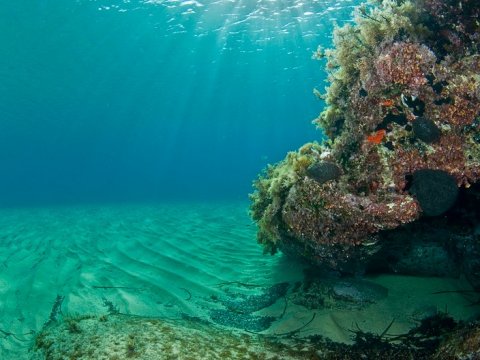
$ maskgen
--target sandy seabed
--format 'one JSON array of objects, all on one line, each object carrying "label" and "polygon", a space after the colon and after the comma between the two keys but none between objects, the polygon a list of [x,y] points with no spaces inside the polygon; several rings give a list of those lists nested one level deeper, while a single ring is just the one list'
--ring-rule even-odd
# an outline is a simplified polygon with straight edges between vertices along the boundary
[{"label": "sandy seabed", "polygon": [[[248,204],[244,202],[232,203],[181,203],[63,207],[0,209],[0,359],[29,359],[40,355],[32,352],[38,332],[58,318],[82,318],[85,333],[89,328],[89,316],[115,315],[112,320],[103,322],[104,333],[112,323],[111,333],[126,331],[118,326],[118,316],[127,316],[129,324],[138,327],[141,317],[147,319],[144,326],[151,326],[153,319],[163,319],[170,328],[178,321],[178,331],[183,334],[192,326],[185,326],[186,319],[193,318],[207,325],[212,319],[212,310],[221,308],[218,299],[235,297],[231,284],[255,285],[260,291],[282,283],[288,283],[290,291],[303,277],[304,264],[290,260],[279,254],[274,256],[263,255],[255,240],[255,227],[248,216]],[[289,292],[251,315],[276,319],[262,333],[271,335],[282,334],[301,328],[301,336],[319,334],[335,341],[349,342],[352,334],[349,330],[358,325],[362,330],[380,333],[395,319],[389,331],[393,333],[402,333],[418,323],[418,314],[435,309],[446,312],[458,319],[468,319],[480,311],[478,306],[471,306],[471,298],[455,290],[470,290],[468,284],[461,279],[424,278],[384,275],[367,279],[388,289],[388,296],[362,307],[308,309],[287,301]],[[227,338],[232,334],[222,323],[214,326],[193,326],[196,336],[202,338],[201,330],[209,328],[218,336],[224,330]],[[128,351],[128,335],[124,333],[127,346],[122,343],[121,351]],[[233,327],[241,340],[242,328]]]}]

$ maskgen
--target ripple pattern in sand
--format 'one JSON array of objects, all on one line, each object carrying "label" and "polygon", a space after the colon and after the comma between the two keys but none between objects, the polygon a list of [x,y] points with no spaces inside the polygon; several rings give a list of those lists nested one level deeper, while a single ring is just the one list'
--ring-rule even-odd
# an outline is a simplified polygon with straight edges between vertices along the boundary
[{"label": "ripple pattern in sand", "polygon": [[255,242],[255,229],[248,216],[246,203],[182,203],[159,205],[90,206],[20,209],[2,209],[0,213],[0,328],[16,335],[7,335],[0,343],[0,353],[20,360],[22,351],[29,345],[34,331],[38,331],[48,320],[58,293],[65,296],[61,309],[63,313],[101,313],[106,311],[105,299],[123,313],[174,318],[183,313],[197,316],[209,306],[208,298],[219,291],[217,284],[233,281],[268,285],[300,277],[301,266],[294,272],[282,257],[263,256],[261,249]]}]

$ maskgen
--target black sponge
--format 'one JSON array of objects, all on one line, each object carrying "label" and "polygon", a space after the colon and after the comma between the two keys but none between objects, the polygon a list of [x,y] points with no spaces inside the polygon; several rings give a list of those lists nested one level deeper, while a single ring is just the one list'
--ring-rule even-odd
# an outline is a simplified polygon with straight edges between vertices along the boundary
[{"label": "black sponge", "polygon": [[423,211],[426,216],[438,216],[444,213],[454,205],[458,195],[458,188],[455,179],[445,171],[439,170],[424,169],[414,172],[413,177],[412,184],[409,190],[411,194],[415,195]]},{"label": "black sponge", "polygon": [[313,164],[308,167],[306,172],[309,177],[315,180],[321,184],[331,180],[335,180],[339,178],[341,174],[341,170],[336,164],[329,162],[320,162]]},{"label": "black sponge", "polygon": [[415,119],[412,125],[414,134],[415,136],[426,143],[431,143],[436,142],[440,139],[441,133],[440,129],[436,125],[433,121],[422,117]]}]

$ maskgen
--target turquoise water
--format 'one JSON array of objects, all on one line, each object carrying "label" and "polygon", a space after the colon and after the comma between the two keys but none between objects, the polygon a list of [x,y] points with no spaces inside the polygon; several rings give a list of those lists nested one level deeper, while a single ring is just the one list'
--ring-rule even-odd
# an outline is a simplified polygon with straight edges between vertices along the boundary
[{"label": "turquoise water", "polygon": [[310,124],[324,106],[311,94],[314,87],[325,88],[323,64],[310,58],[319,44],[329,44],[333,21],[349,21],[354,1],[141,1],[19,1],[0,4],[2,54],[0,61],[0,148],[2,171],[0,182],[0,204],[64,203],[180,199],[245,199],[252,180],[266,163],[279,161],[287,151],[295,149],[308,140],[320,140],[322,135]]},{"label": "turquoise water", "polygon": [[[330,44],[333,21],[349,21],[353,1],[174,1],[28,1],[22,0],[0,4],[1,41],[0,72],[0,205],[1,209],[0,251],[3,259],[0,269],[0,359],[26,359],[35,335],[50,319],[57,297],[63,299],[60,309],[63,314],[105,313],[105,299],[122,313],[146,316],[178,317],[182,314],[209,318],[213,304],[210,297],[226,290],[218,285],[232,280],[269,286],[302,278],[302,265],[293,265],[282,257],[264,257],[255,241],[255,228],[248,218],[246,201],[252,181],[267,163],[278,161],[289,151],[309,140],[320,140],[323,135],[310,124],[324,106],[311,94],[314,87],[324,88],[323,64],[310,59],[318,44]],[[290,326],[299,326],[309,314],[299,314]]]},{"label": "turquoise water", "polygon": [[[194,318],[222,329],[246,330],[274,336],[302,329],[301,336],[321,335],[337,341],[350,342],[352,323],[379,334],[395,319],[391,332],[404,334],[424,315],[447,308],[453,317],[465,320],[480,310],[464,290],[470,288],[464,279],[427,279],[385,275],[366,279],[367,283],[348,282],[373,294],[371,303],[352,306],[331,297],[335,285],[314,283],[330,303],[315,307],[306,303],[298,288],[310,270],[306,264],[280,255],[265,256],[255,240],[256,228],[248,215],[247,197],[252,181],[266,164],[275,162],[308,141],[321,140],[324,135],[310,123],[325,105],[313,95],[313,88],[325,89],[325,64],[311,59],[317,45],[330,46],[333,24],[351,22],[351,11],[360,1],[242,0],[63,0],[16,1],[0,3],[1,49],[0,64],[0,305],[0,359],[29,359],[36,334],[54,321],[83,314],[162,318],[171,321]],[[251,310],[232,316],[240,305]]]},{"label": "turquoise water", "polygon": [[255,235],[246,211],[246,203],[176,203],[159,205],[74,206],[10,209],[1,211],[0,255],[2,260],[0,267],[0,329],[11,334],[0,337],[0,358],[28,358],[27,350],[31,346],[34,336],[49,320],[57,297],[62,296],[61,312],[65,315],[78,314],[101,314],[109,312],[107,301],[122,314],[179,319],[182,315],[210,317],[210,311],[219,307],[210,297],[222,295],[229,282],[251,283],[267,287],[279,283],[301,279],[302,264],[293,265],[282,257],[264,257],[253,240]]}]

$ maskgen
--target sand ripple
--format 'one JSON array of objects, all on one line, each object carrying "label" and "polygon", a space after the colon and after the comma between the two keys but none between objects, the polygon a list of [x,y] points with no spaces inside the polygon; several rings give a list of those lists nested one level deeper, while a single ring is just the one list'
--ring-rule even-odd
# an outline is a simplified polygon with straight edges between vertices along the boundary
[{"label": "sand ripple", "polygon": [[[0,209],[0,359],[24,359],[37,331],[49,321],[53,308],[64,314],[104,314],[113,312],[174,320],[192,317],[220,324],[272,334],[281,334],[308,325],[301,335],[320,334],[338,341],[348,341],[351,334],[348,330],[355,322],[365,330],[381,333],[395,317],[392,333],[403,333],[416,323],[418,309],[441,310],[448,308],[449,313],[459,318],[467,318],[480,309],[471,305],[472,300],[452,291],[439,296],[438,291],[464,289],[469,285],[458,279],[440,279],[393,276],[380,276],[368,280],[388,290],[381,299],[361,309],[338,306],[307,308],[293,298],[295,283],[303,279],[303,265],[279,256],[264,256],[255,239],[255,229],[248,216],[246,203],[177,203],[163,205],[95,206],[19,209]],[[60,308],[55,301],[63,298]]]},{"label": "sand ripple", "polygon": [[255,241],[255,230],[247,215],[247,204],[195,204],[184,203],[153,206],[96,206],[25,209],[3,209],[0,215],[0,328],[13,334],[0,340],[0,355],[19,359],[32,338],[32,332],[39,330],[48,319],[57,294],[65,296],[62,308],[63,313],[103,313],[107,311],[104,300],[111,302],[121,313],[174,318],[183,313],[198,316],[208,305],[208,298],[219,291],[217,284],[232,281],[272,284],[277,283],[283,268],[286,278],[299,277],[300,271],[287,274],[287,269],[281,257],[265,257]]}]

